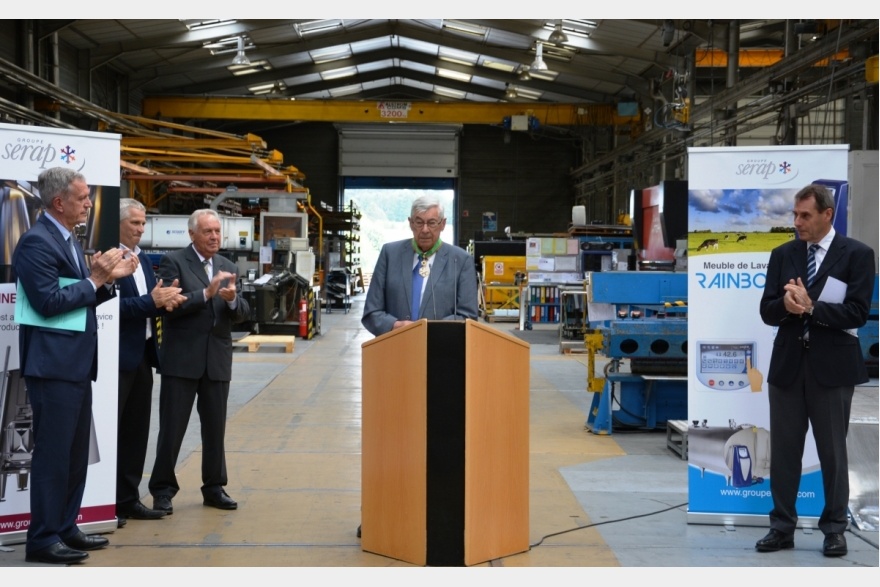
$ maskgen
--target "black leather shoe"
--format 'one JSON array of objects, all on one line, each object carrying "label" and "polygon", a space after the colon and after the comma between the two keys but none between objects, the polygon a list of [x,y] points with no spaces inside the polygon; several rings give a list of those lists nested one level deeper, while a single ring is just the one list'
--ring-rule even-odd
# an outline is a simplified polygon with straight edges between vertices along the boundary
[{"label": "black leather shoe", "polygon": [[70,548],[62,542],[59,542],[40,550],[26,553],[26,562],[31,562],[57,564],[76,564],[81,562],[89,557],[88,553]]},{"label": "black leather shoe", "polygon": [[362,527],[363,526],[359,525],[356,533],[357,538],[361,538],[362,536]]},{"label": "black leather shoe", "polygon": [[64,544],[73,549],[81,551],[86,551],[102,549],[109,544],[109,540],[101,536],[90,536],[80,531],[77,533],[70,537],[63,539]]},{"label": "black leather shoe", "polygon": [[165,516],[167,512],[156,509],[149,509],[141,501],[137,500],[130,503],[117,505],[117,515],[122,518],[126,518],[144,520],[152,520],[159,519]]},{"label": "black leather shoe", "polygon": [[124,528],[128,521],[124,518],[117,516],[117,528],[119,529]]},{"label": "black leather shoe", "polygon": [[833,557],[842,556],[847,554],[847,544],[844,535],[840,533],[830,533],[825,536],[823,544],[823,555],[827,557]]},{"label": "black leather shoe", "polygon": [[232,499],[222,488],[221,490],[210,492],[204,492],[203,495],[204,500],[203,503],[204,505],[224,510],[233,510],[237,509],[237,502]]},{"label": "black leather shoe", "polygon": [[794,540],[792,535],[788,535],[772,528],[767,535],[758,541],[755,546],[756,550],[760,552],[773,552],[781,550],[794,548]]},{"label": "black leather shoe", "polygon": [[153,510],[157,510],[163,512],[167,515],[173,514],[172,500],[170,496],[162,495],[154,496],[153,503]]}]

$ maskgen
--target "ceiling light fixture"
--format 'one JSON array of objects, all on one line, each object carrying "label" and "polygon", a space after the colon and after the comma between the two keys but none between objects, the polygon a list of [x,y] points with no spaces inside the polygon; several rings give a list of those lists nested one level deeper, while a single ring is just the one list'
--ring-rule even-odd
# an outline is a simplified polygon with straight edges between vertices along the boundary
[{"label": "ceiling light fixture", "polygon": [[536,57],[529,69],[538,71],[547,70],[548,68],[546,64],[543,60],[543,43],[539,41],[536,44]]},{"label": "ceiling light fixture", "polygon": [[238,37],[238,46],[236,54],[232,61],[232,65],[246,66],[252,64],[248,58],[245,53],[243,37]]},{"label": "ceiling light fixture", "polygon": [[522,65],[518,77],[519,81],[527,81],[531,79],[530,70],[529,66]]},{"label": "ceiling light fixture", "polygon": [[549,36],[548,41],[553,44],[557,45],[561,45],[565,43],[569,43],[569,39],[563,30],[563,26],[561,22],[560,22]]},{"label": "ceiling light fixture", "polygon": [[512,100],[517,98],[517,94],[516,89],[508,84],[505,84],[507,89],[506,90],[504,97],[508,100]]}]

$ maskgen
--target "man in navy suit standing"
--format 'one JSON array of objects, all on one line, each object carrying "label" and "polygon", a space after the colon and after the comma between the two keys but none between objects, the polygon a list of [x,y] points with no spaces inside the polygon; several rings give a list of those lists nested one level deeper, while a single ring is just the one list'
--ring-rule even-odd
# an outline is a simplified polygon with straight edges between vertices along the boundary
[{"label": "man in navy suit standing", "polygon": [[119,226],[120,248],[139,259],[138,268],[132,276],[118,280],[120,305],[117,455],[116,488],[117,517],[145,520],[159,519],[165,516],[165,512],[147,508],[140,500],[139,486],[142,479],[149,436],[154,368],[159,369],[156,318],[180,305],[185,299],[176,280],[166,288],[160,279],[157,283],[150,259],[138,246],[146,226],[146,213],[144,205],[134,199],[124,198],[120,200],[120,222]]},{"label": "man in navy suit standing", "polygon": [[832,223],[836,204],[829,190],[821,185],[809,185],[798,192],[794,199],[794,225],[800,238],[780,245],[771,252],[764,291],[760,304],[760,314],[766,324],[777,327],[768,374],[771,448],[770,483],[773,501],[769,533],[755,544],[758,552],[771,552],[794,547],[794,533],[797,522],[796,500],[802,473],[802,458],[808,426],[812,425],[822,475],[825,504],[817,525],[824,535],[823,552],[824,556],[842,556],[848,552],[845,537],[849,493],[846,439],[855,385],[868,381],[867,371],[856,331],[868,318],[876,272],[874,251],[864,244],[835,232]]},{"label": "man in navy suit standing", "polygon": [[[34,448],[32,457],[30,507],[31,519],[27,534],[26,561],[62,564],[78,563],[89,557],[87,551],[106,547],[107,538],[86,535],[77,526],[87,476],[92,412],[92,381],[96,380],[98,371],[96,306],[114,297],[113,280],[133,274],[137,258],[123,259],[123,251],[116,248],[94,254],[89,268],[74,232],[74,227],[86,221],[91,205],[90,190],[83,175],[67,168],[57,167],[44,170],[37,180],[44,213],[20,239],[13,256],[13,267],[17,278],[33,309],[45,319],[85,308],[85,331],[80,331],[21,324],[19,336],[20,365],[33,411]],[[71,278],[74,282],[62,288],[58,278]]]}]

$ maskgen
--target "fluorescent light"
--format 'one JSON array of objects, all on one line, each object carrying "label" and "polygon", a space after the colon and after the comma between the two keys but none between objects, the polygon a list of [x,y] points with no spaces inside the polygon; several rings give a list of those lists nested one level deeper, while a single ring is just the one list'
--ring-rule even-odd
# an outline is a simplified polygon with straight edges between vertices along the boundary
[{"label": "fluorescent light", "polygon": [[[561,23],[555,22],[546,22],[544,28],[551,31],[561,30],[565,35],[575,36],[583,38],[589,38],[591,31],[599,26],[597,21],[578,19],[563,19]],[[569,42],[567,39],[565,42]]]},{"label": "fluorescent light", "polygon": [[320,73],[321,78],[326,81],[344,78],[353,76],[357,74],[357,68],[353,66],[340,68],[323,72]]},{"label": "fluorescent light", "polygon": [[554,81],[558,76],[558,72],[550,70],[542,70],[538,71],[530,69],[529,74],[532,79],[535,79],[547,81]]},{"label": "fluorescent light", "polygon": [[527,88],[521,87],[516,87],[516,93],[517,97],[530,99],[535,100],[539,99],[544,93]]},{"label": "fluorescent light", "polygon": [[463,65],[474,66],[477,61],[477,55],[468,52],[460,51],[443,47],[438,47],[438,57],[442,60]]},{"label": "fluorescent light", "polygon": [[323,19],[308,22],[295,24],[294,26],[303,36],[310,34],[324,32],[342,27],[344,22],[340,19]]},{"label": "fluorescent light", "polygon": [[508,62],[504,62],[494,61],[486,59],[480,64],[484,67],[509,73],[511,73],[517,69],[517,65]]},{"label": "fluorescent light", "polygon": [[190,31],[203,29],[237,23],[237,19],[222,19],[200,20],[189,20],[179,19]]},{"label": "fluorescent light", "polygon": [[445,78],[463,82],[470,82],[472,78],[472,75],[451,70],[443,68],[437,68],[436,71],[437,75]]},{"label": "fluorescent light", "polygon": [[335,98],[353,94],[357,93],[361,91],[361,84],[354,84],[352,85],[346,86],[338,88],[332,88],[328,90],[331,96]]},{"label": "fluorescent light", "polygon": [[481,26],[455,20],[447,19],[443,19],[442,23],[442,27],[455,31],[482,37],[486,35],[487,29]]},{"label": "fluorescent light", "polygon": [[314,64],[321,64],[350,58],[352,54],[349,46],[345,46],[341,47],[332,47],[309,52]]},{"label": "fluorescent light", "polygon": [[250,74],[265,71],[272,70],[271,65],[265,60],[259,60],[257,61],[250,62],[250,65],[236,65],[232,64],[226,67],[230,72],[237,76]]},{"label": "fluorescent light", "polygon": [[456,99],[464,99],[466,95],[465,92],[444,87],[434,85],[434,93],[442,96],[451,98]]}]

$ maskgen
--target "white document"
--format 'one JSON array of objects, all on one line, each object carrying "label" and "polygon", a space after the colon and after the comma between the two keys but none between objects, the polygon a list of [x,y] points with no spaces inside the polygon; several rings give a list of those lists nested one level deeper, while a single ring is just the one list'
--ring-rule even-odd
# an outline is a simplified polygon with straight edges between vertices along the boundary
[{"label": "white document", "polygon": [[[847,284],[833,277],[829,276],[817,301],[829,303],[843,303],[846,295],[847,288]],[[858,336],[857,329],[845,329],[844,331],[853,336]]]},{"label": "white document", "polygon": [[843,303],[846,294],[847,286],[845,283],[833,277],[829,276],[817,301],[820,301],[830,303]]}]

